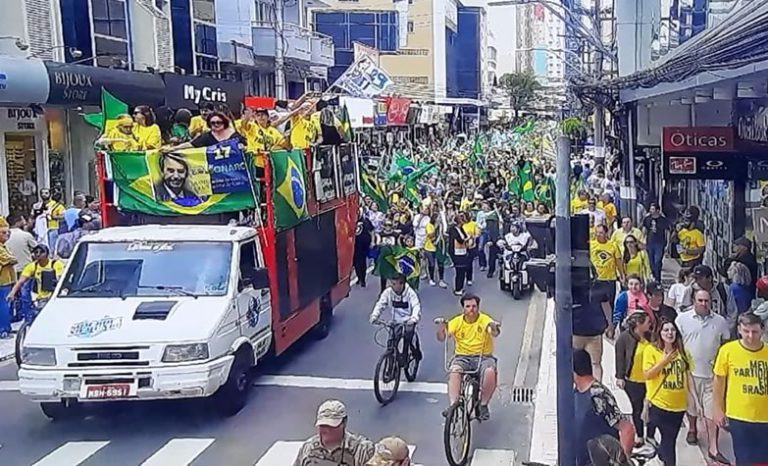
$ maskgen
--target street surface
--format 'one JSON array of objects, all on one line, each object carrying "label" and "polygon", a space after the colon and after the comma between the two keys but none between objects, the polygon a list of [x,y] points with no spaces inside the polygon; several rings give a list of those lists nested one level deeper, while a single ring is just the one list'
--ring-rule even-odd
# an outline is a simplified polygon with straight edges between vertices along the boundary
[{"label": "street surface", "polygon": [[[368,322],[368,315],[378,293],[378,277],[371,278],[368,288],[353,287],[352,293],[336,310],[334,328],[325,341],[306,341],[256,377],[249,404],[234,418],[218,418],[206,411],[199,402],[140,402],[98,407],[87,418],[71,422],[51,423],[34,403],[27,401],[16,389],[16,367],[13,361],[0,362],[0,445],[0,464],[18,466],[138,466],[222,465],[243,466],[290,466],[302,441],[313,434],[316,407],[328,397],[345,401],[350,415],[349,430],[376,440],[389,435],[399,435],[412,445],[415,463],[427,466],[446,465],[442,444],[443,410],[447,404],[444,367],[444,346],[435,340],[433,318],[459,313],[458,299],[448,290],[423,285],[420,293],[423,311],[419,332],[425,356],[415,384],[401,383],[399,395],[389,406],[380,407],[372,394],[372,370],[382,350],[373,341],[374,328]],[[498,290],[498,280],[478,278],[471,290],[482,297],[481,308],[503,323],[502,334],[495,345],[500,368],[500,386],[491,407],[491,421],[473,425],[474,466],[507,466],[528,457],[532,405],[513,402],[513,385],[535,388],[545,301],[538,295],[518,301]]]}]

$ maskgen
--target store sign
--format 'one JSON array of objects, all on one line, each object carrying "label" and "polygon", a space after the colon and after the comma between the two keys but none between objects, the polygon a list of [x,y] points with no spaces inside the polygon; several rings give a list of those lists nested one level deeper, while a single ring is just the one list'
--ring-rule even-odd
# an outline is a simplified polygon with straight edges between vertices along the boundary
[{"label": "store sign", "polygon": [[763,244],[768,243],[768,208],[764,207],[752,209],[752,215],[751,215],[753,223],[754,238],[757,243],[762,245]]},{"label": "store sign", "polygon": [[696,175],[696,158],[692,156],[690,157],[669,157],[669,173],[673,175]]},{"label": "store sign", "polygon": [[725,153],[700,153],[682,156],[664,154],[664,177],[683,179],[698,179],[727,180],[746,179],[748,162],[745,157],[735,157],[731,154]]},{"label": "store sign", "polygon": [[0,56],[0,105],[6,104],[15,105],[41,104],[47,102],[50,86],[45,66],[41,60]]},{"label": "store sign", "polygon": [[734,103],[733,115],[736,123],[737,133],[739,138],[745,140],[757,142],[768,142],[768,102],[764,99],[737,99]]},{"label": "store sign", "polygon": [[166,88],[166,105],[174,109],[183,108],[196,108],[202,103],[225,104],[232,110],[238,111],[245,97],[243,83],[218,80],[193,76],[185,76],[171,73],[167,73],[162,75]]},{"label": "store sign", "polygon": [[50,82],[50,94],[46,103],[53,105],[100,105],[102,87],[119,99],[131,105],[142,105],[157,106],[162,104],[165,90],[162,79],[155,74],[89,66],[52,62],[45,62]]},{"label": "store sign", "polygon": [[695,153],[698,152],[729,152],[735,150],[735,131],[733,127],[667,127],[663,129],[663,136],[662,140],[663,148],[666,153],[675,152]]}]

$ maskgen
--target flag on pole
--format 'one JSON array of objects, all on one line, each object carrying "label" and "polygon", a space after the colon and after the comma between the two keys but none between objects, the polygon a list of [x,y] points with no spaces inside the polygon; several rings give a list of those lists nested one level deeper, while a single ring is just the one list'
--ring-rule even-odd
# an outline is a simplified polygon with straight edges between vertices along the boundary
[{"label": "flag on pole", "polygon": [[116,125],[117,120],[120,115],[124,115],[129,113],[129,109],[128,105],[117,98],[102,87],[101,98],[101,112],[88,114],[84,115],[84,121],[100,130],[100,135],[105,134]]}]

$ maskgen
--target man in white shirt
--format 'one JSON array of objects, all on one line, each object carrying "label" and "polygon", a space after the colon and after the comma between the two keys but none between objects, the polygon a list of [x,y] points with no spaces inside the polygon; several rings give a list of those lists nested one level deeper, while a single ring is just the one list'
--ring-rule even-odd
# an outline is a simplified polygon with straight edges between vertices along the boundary
[{"label": "man in white shirt", "polygon": [[26,218],[17,214],[8,216],[8,222],[11,227],[10,232],[10,237],[6,243],[7,248],[16,259],[17,263],[14,267],[17,273],[20,273],[26,265],[32,262],[32,250],[37,244],[33,235],[25,229],[27,222]]},{"label": "man in white shirt", "polygon": [[407,354],[409,350],[413,351],[417,359],[421,360],[421,355],[412,344],[415,328],[420,319],[421,313],[421,306],[418,296],[411,286],[407,283],[404,275],[398,274],[388,280],[388,286],[381,294],[370,315],[370,322],[375,325],[380,319],[383,312],[388,311],[386,317],[394,323],[401,324],[404,331],[403,362],[408,361]]},{"label": "man in white shirt", "polygon": [[719,348],[730,336],[729,327],[724,317],[712,312],[710,291],[699,289],[693,295],[693,309],[679,314],[675,321],[683,339],[686,350],[690,353],[693,360],[693,370],[692,374],[693,384],[692,390],[695,394],[696,399],[691,399],[689,394],[688,411],[689,429],[686,439],[689,444],[697,444],[697,416],[703,416],[707,432],[710,460],[717,463],[726,464],[730,463],[718,450],[718,428],[714,422],[714,411],[713,384],[714,378],[713,367]]}]

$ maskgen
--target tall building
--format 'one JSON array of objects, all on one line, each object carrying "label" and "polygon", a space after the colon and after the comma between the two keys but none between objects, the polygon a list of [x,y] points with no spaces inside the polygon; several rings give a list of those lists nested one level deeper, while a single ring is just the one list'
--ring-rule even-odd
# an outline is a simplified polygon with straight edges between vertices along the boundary
[{"label": "tall building", "polygon": [[223,70],[243,80],[249,93],[256,95],[275,96],[279,98],[296,98],[308,90],[322,91],[327,86],[328,70],[334,63],[334,46],[332,37],[313,31],[309,26],[310,20],[309,12],[311,8],[324,8],[328,5],[320,0],[297,0],[293,1],[271,0],[219,0],[216,5],[218,51]]},{"label": "tall building", "polygon": [[494,38],[496,53],[496,75],[499,77],[504,74],[516,72],[517,12],[520,7],[515,5],[497,7],[493,6],[487,8],[488,27]]}]

